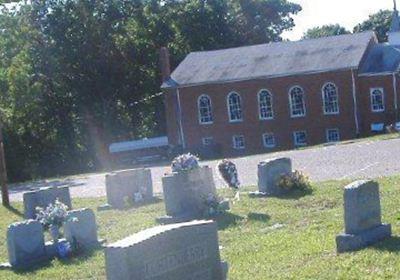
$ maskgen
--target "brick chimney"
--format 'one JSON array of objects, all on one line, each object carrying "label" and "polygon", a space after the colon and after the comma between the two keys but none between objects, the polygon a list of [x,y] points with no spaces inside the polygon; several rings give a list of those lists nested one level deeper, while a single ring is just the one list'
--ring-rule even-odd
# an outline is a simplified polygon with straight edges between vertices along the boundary
[{"label": "brick chimney", "polygon": [[160,50],[159,54],[160,56],[160,64],[162,77],[162,81],[164,82],[166,81],[170,78],[171,72],[170,64],[170,60],[168,48],[164,47],[161,47]]}]

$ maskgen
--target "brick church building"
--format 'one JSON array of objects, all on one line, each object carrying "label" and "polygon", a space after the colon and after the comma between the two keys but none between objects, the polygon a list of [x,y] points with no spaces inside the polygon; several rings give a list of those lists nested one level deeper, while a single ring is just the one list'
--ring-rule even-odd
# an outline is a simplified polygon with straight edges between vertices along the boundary
[{"label": "brick church building", "polygon": [[400,64],[400,23],[398,13],[395,8],[388,43],[380,44],[374,32],[368,32],[292,42],[282,42],[211,51],[195,52],[189,54],[171,74],[167,49],[161,49],[161,62],[164,79],[162,87],[165,97],[166,115],[169,144],[194,152],[211,147],[219,147],[220,153],[225,156],[261,153],[310,145],[340,141],[382,132],[385,126],[394,123],[398,120],[400,84],[399,68]]}]

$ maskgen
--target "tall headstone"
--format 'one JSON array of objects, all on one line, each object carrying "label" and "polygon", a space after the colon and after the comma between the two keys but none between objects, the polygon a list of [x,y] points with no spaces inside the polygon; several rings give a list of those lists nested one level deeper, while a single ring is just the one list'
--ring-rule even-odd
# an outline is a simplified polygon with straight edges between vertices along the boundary
[{"label": "tall headstone", "polygon": [[382,224],[381,219],[381,209],[378,183],[371,181],[362,181],[357,181],[345,187],[344,192],[344,210],[345,232],[336,237],[337,251],[339,253],[357,250],[373,244],[381,240],[391,236],[391,224]]},{"label": "tall headstone", "polygon": [[136,279],[157,280],[225,280],[223,268],[227,266],[221,264],[218,241],[217,223],[210,221],[193,221],[187,223],[175,224],[160,226],[143,231],[107,246],[105,251],[107,280],[132,280]]},{"label": "tall headstone", "polygon": [[125,206],[126,200],[127,198],[133,202],[136,193],[140,193],[143,197],[143,201],[151,201],[153,198],[153,189],[151,173],[151,169],[133,169],[131,170],[127,170],[115,172],[106,175],[106,188],[107,200],[108,204],[115,208],[121,208]]},{"label": "tall headstone", "polygon": [[278,186],[279,181],[282,175],[292,175],[292,163],[290,158],[276,158],[260,162],[258,166],[258,185],[259,193],[267,195],[280,195],[286,191]]},{"label": "tall headstone", "polygon": [[47,259],[45,247],[43,228],[40,222],[32,220],[25,220],[27,221],[12,224],[8,227],[7,234],[7,243],[9,259],[9,263],[14,267],[19,268],[25,268],[42,261]]},{"label": "tall headstone", "polygon": [[67,220],[64,226],[64,235],[67,241],[72,244],[77,243],[79,247],[88,248],[95,246],[99,244],[97,232],[97,226],[94,212],[90,209],[79,209],[77,210],[71,211],[68,213]]},{"label": "tall headstone", "polygon": [[158,221],[162,223],[172,223],[186,221],[203,217],[207,207],[206,201],[209,196],[216,196],[216,189],[213,177],[212,169],[208,166],[204,166],[189,171],[167,174],[162,178],[162,182],[165,206],[167,216],[159,218]]},{"label": "tall headstone", "polygon": [[42,188],[38,190],[27,192],[23,194],[24,210],[24,214],[26,219],[36,219],[36,207],[46,208],[49,204],[54,203],[57,199],[64,204],[68,206],[69,209],[72,209],[72,205],[69,187],[51,187],[47,188]]}]

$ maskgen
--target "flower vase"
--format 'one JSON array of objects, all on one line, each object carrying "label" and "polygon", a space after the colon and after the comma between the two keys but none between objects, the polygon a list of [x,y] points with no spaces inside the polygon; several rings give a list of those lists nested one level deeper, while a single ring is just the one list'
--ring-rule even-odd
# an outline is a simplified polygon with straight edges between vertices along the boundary
[{"label": "flower vase", "polygon": [[49,229],[51,237],[52,237],[54,244],[57,244],[58,242],[58,241],[60,234],[60,228],[56,225],[51,225]]}]

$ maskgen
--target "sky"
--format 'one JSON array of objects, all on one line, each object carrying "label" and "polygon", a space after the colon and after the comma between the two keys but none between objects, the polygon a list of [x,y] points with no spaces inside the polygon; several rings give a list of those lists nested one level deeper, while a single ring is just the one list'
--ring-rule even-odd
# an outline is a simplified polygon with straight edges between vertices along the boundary
[{"label": "sky", "polygon": [[[352,32],[354,26],[362,22],[367,19],[369,15],[374,13],[382,9],[393,9],[393,0],[289,0],[292,2],[300,4],[303,9],[297,16],[294,16],[296,26],[292,31],[288,31],[283,34],[283,38],[291,40],[296,40],[300,39],[305,31],[310,28],[328,24],[334,24],[338,23]],[[398,1],[398,9],[400,9],[400,1]]]}]

